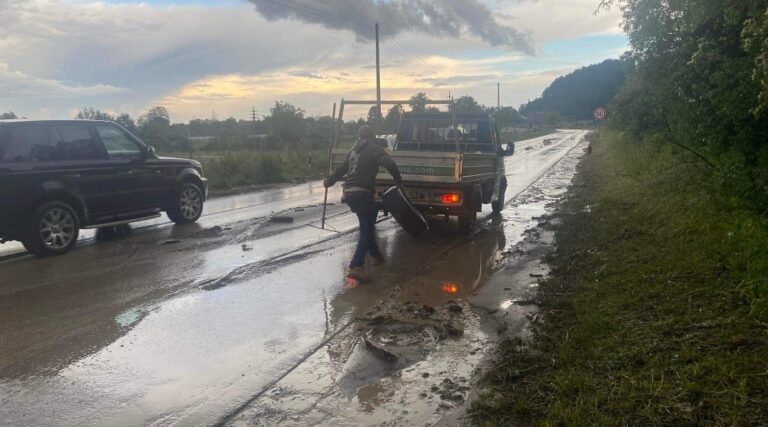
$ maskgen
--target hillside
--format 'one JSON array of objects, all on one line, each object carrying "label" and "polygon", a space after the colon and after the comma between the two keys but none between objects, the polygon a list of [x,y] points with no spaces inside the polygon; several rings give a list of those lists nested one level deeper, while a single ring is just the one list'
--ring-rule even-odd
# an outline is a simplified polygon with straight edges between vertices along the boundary
[{"label": "hillside", "polygon": [[601,105],[607,105],[616,94],[623,83],[625,76],[621,61],[614,59],[609,59],[600,63],[583,67],[567,75],[559,77],[543,92],[542,96],[522,106],[520,112],[527,117],[539,113],[555,112],[567,119],[582,120],[589,119],[594,108]]}]

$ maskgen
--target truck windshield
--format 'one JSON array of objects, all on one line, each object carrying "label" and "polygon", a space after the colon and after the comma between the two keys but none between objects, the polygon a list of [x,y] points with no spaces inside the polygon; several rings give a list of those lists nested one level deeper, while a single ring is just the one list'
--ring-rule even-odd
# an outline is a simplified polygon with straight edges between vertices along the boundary
[{"label": "truck windshield", "polygon": [[454,123],[450,118],[436,119],[404,118],[401,122],[396,150],[439,151],[456,152],[494,152],[495,149],[491,132],[491,125],[489,121],[480,119],[468,120],[458,120]]}]

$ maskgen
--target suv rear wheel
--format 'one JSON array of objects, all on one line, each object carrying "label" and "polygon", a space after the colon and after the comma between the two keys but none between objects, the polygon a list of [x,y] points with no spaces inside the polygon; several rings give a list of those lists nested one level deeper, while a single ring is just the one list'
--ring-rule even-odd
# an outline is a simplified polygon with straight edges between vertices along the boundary
[{"label": "suv rear wheel", "polygon": [[22,240],[23,245],[28,251],[41,256],[57,255],[65,253],[73,247],[78,238],[80,225],[78,216],[72,206],[62,201],[51,201],[43,204],[36,209],[28,226],[25,235]]},{"label": "suv rear wheel", "polygon": [[196,222],[202,214],[203,208],[203,201],[204,197],[202,192],[198,186],[192,183],[186,183],[181,185],[177,192],[173,204],[166,212],[169,218],[175,223],[180,225],[189,224]]}]

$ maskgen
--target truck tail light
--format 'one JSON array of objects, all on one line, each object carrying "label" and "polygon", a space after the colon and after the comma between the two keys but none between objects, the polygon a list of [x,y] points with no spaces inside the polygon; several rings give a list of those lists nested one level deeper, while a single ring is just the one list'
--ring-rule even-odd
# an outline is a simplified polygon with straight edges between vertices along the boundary
[{"label": "truck tail light", "polygon": [[459,193],[444,193],[442,196],[442,202],[444,203],[448,203],[453,204],[462,202],[461,201],[461,194]]}]

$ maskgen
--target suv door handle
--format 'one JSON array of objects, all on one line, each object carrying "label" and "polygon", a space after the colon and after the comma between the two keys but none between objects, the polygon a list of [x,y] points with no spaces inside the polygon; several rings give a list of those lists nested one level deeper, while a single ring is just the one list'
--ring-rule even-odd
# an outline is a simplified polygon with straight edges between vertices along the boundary
[{"label": "suv door handle", "polygon": [[129,171],[122,171],[118,172],[118,175],[132,176],[135,173],[131,170],[127,170]]}]

